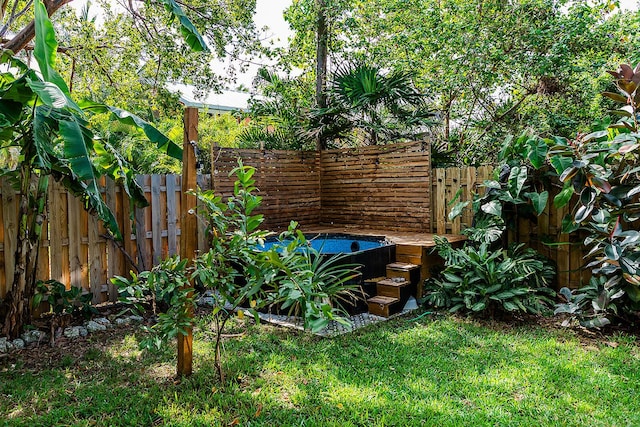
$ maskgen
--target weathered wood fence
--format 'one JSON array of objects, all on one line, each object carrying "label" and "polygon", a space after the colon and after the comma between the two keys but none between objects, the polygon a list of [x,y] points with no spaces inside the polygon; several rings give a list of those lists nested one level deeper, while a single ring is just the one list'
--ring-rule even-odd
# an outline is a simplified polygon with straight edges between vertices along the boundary
[{"label": "weathered wood fence", "polygon": [[[124,237],[122,244],[110,240],[101,222],[84,210],[81,202],[68,193],[60,184],[52,182],[49,189],[47,222],[43,226],[43,238],[41,242],[37,276],[41,280],[54,279],[68,285],[79,287],[92,294],[95,303],[117,299],[117,293],[109,279],[117,275],[126,276],[131,269],[148,269],[161,259],[178,253],[179,246],[181,207],[181,177],[174,175],[142,175],[137,178],[151,206],[143,209],[132,209],[123,191],[111,182],[102,185],[102,190],[106,201],[114,213]],[[14,261],[18,222],[18,195],[5,179],[0,182],[0,298],[5,296],[12,282],[14,271]],[[199,187],[210,188],[210,176],[200,176]],[[205,249],[207,244],[203,232],[197,236],[199,249]]]},{"label": "weathered wood fence", "polygon": [[[519,218],[514,228],[509,231],[509,241],[525,243],[556,263],[558,273],[557,282],[558,286],[579,287],[588,283],[591,270],[583,268],[586,264],[584,257],[588,252],[582,244],[583,239],[576,234],[569,235],[561,233],[563,217],[571,211],[569,205],[559,209],[554,208],[552,201],[555,194],[550,194],[549,201],[544,212],[538,218]],[[460,193],[457,201],[472,201],[473,193],[484,192],[481,186],[484,181],[492,178],[493,166],[478,167],[433,169],[432,193],[433,213],[432,219],[433,233],[439,234],[448,233],[457,234],[471,225],[471,210],[467,208],[462,216],[452,221],[447,217],[453,205],[449,203]]]},{"label": "weathered wood fence", "polygon": [[[214,150],[214,176],[199,176],[198,185],[204,189],[215,188],[217,193],[229,195],[233,188],[233,179],[227,175],[236,165],[239,156],[245,164],[256,167],[256,185],[264,199],[261,209],[267,219],[265,229],[283,229],[293,219],[305,226],[320,224],[355,225],[365,228],[456,234],[472,224],[470,212],[453,221],[446,219],[456,195],[460,201],[471,200],[474,192],[481,191],[480,184],[491,176],[492,167],[431,169],[428,143],[409,143],[390,146],[345,150],[329,150],[324,153],[218,149]],[[145,175],[137,177],[151,207],[132,210],[122,191],[113,184],[103,185],[104,198],[113,210],[125,238],[120,245],[109,239],[101,223],[83,209],[81,204],[56,183],[50,185],[47,222],[39,256],[38,277],[44,280],[51,278],[72,286],[80,287],[93,294],[95,303],[115,299],[118,295],[108,280],[115,275],[126,275],[133,268],[147,269],[165,257],[179,253],[181,226],[181,177],[174,175]],[[558,285],[580,286],[588,280],[588,271],[584,270],[583,250],[579,238],[560,234],[562,218],[569,211],[568,207],[558,210],[550,206],[535,222],[523,218],[512,232],[512,239],[526,243],[557,263],[559,274]],[[12,282],[18,221],[18,196],[5,179],[0,181],[0,298],[5,296]],[[199,251],[208,248],[202,223],[196,236]]]},{"label": "weathered wood fence", "polygon": [[431,219],[431,173],[429,143],[411,142],[382,146],[330,150],[319,152],[305,152],[253,150],[243,150],[215,148],[212,155],[213,163],[213,187],[225,197],[232,193],[234,177],[229,177],[229,173],[238,163],[240,157],[245,165],[256,167],[254,178],[263,198],[263,204],[258,211],[266,217],[265,229],[285,229],[292,219],[304,226],[327,224],[338,226],[357,226],[361,228],[429,232]]}]

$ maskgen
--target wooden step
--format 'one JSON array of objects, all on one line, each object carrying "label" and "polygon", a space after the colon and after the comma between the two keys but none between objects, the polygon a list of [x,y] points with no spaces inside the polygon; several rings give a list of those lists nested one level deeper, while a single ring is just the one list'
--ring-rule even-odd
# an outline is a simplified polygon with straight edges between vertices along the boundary
[{"label": "wooden step", "polygon": [[412,284],[417,284],[420,279],[420,266],[414,264],[408,263],[397,262],[386,265],[386,273],[387,277],[392,278],[398,277],[404,279]]},{"label": "wooden step", "polygon": [[368,307],[371,314],[383,317],[388,317],[401,311],[403,306],[400,299],[383,296],[376,296],[367,300]]},{"label": "wooden step", "polygon": [[365,299],[373,297],[377,294],[377,283],[386,279],[386,277],[377,277],[375,278],[365,279],[362,285],[362,289],[365,295]]},{"label": "wooden step", "polygon": [[411,294],[415,287],[408,281],[401,278],[390,278],[377,282],[376,291],[377,295],[382,296],[396,298],[402,302],[406,302]]}]

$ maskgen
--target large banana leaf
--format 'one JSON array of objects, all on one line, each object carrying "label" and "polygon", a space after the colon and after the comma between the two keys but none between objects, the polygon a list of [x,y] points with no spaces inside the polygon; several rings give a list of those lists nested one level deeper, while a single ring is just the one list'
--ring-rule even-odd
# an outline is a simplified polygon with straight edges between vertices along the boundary
[{"label": "large banana leaf", "polygon": [[150,141],[156,144],[157,147],[171,157],[182,160],[182,148],[176,144],[158,130],[152,125],[138,116],[122,109],[90,101],[84,101],[80,103],[83,110],[95,113],[111,113],[111,116],[123,124],[134,126],[142,130]]},{"label": "large banana leaf", "polygon": [[35,0],[34,4],[35,22],[35,39],[34,54],[45,82],[50,82],[59,88],[67,99],[67,104],[81,114],[81,110],[71,98],[68,86],[60,74],[55,70],[56,54],[58,45],[53,27],[48,15],[46,8],[41,0]]}]

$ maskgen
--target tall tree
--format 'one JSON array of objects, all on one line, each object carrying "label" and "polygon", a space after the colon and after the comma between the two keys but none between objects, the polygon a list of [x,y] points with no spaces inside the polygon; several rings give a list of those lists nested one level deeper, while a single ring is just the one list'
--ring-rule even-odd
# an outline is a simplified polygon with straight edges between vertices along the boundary
[{"label": "tall tree", "polygon": [[[588,125],[596,111],[591,98],[608,84],[604,74],[608,66],[632,55],[637,38],[638,13],[620,12],[611,1],[575,2],[560,0],[486,0],[475,2],[459,0],[362,0],[355,1],[327,0],[327,20],[331,29],[329,45],[331,62],[336,67],[346,61],[361,61],[382,69],[414,72],[417,87],[434,98],[444,122],[434,142],[455,152],[458,163],[476,163],[495,153],[495,143],[505,132],[518,132],[527,127],[535,127],[546,133],[567,135]],[[312,0],[297,0],[285,14],[295,32],[288,55],[283,56],[283,61],[302,68],[313,61],[314,24],[307,18],[315,6]]]}]

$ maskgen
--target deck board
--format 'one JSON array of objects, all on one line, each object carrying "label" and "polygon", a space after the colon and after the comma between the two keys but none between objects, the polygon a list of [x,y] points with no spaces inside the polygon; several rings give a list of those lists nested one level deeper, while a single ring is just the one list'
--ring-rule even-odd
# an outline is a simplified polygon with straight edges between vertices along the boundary
[{"label": "deck board", "polygon": [[317,226],[311,227],[304,227],[300,229],[305,233],[342,233],[367,236],[385,236],[385,238],[397,245],[419,246],[426,247],[435,247],[434,236],[446,237],[450,243],[464,242],[467,236],[451,234],[437,234],[427,233],[403,232],[375,229],[370,229],[355,227],[318,226]]}]

